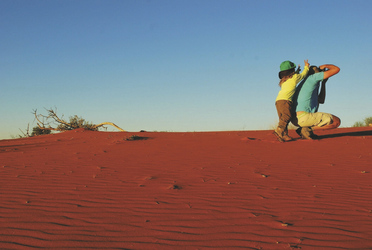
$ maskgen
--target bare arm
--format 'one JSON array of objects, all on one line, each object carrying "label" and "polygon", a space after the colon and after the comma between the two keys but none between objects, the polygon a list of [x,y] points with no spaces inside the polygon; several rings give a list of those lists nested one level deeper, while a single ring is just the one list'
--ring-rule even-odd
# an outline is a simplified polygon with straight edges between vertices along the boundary
[{"label": "bare arm", "polygon": [[326,65],[321,65],[319,68],[323,70],[326,68],[328,69],[328,70],[324,72],[324,79],[326,79],[338,73],[339,73],[340,69],[340,68],[334,65],[330,64],[324,64]]}]

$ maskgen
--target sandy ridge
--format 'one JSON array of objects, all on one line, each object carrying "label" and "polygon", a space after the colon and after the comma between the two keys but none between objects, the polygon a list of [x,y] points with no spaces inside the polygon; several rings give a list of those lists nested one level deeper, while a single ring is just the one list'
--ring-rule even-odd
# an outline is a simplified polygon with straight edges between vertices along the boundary
[{"label": "sandy ridge", "polygon": [[[372,249],[372,163],[372,131],[367,128],[346,128],[318,133],[322,140],[312,141],[299,140],[287,143],[278,143],[269,131],[190,132],[186,133],[109,133],[77,130],[54,135],[23,139],[0,140],[0,248],[16,249],[25,247],[37,248],[132,249],[229,249],[235,248],[252,249]],[[126,141],[133,134],[143,137],[143,140]]]}]

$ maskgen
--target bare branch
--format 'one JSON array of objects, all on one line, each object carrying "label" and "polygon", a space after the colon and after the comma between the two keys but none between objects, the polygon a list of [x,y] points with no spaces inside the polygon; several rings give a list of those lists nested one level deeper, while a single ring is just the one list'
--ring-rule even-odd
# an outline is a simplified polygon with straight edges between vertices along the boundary
[{"label": "bare branch", "polygon": [[62,119],[59,118],[56,113],[53,109],[48,109],[50,110],[47,110],[49,114],[48,117],[49,118],[50,118],[54,119],[57,123],[65,125],[68,127],[70,127],[74,128],[74,126],[73,126],[69,123],[68,123]]},{"label": "bare branch", "polygon": [[26,132],[24,132],[20,129],[19,129],[23,135],[19,135],[20,138],[25,137],[30,137],[29,130],[29,123],[26,130]]},{"label": "bare branch", "polygon": [[45,117],[41,115],[37,115],[37,110],[36,108],[33,112],[34,115],[36,120],[37,120],[37,123],[38,127],[42,129],[46,127],[45,126],[44,122],[42,122],[39,118],[39,116],[42,116],[43,118]]},{"label": "bare branch", "polygon": [[109,122],[105,122],[101,123],[92,127],[97,128],[98,128],[104,125],[109,125],[113,126],[122,132],[125,132],[125,130],[124,130],[116,125],[116,124]]}]

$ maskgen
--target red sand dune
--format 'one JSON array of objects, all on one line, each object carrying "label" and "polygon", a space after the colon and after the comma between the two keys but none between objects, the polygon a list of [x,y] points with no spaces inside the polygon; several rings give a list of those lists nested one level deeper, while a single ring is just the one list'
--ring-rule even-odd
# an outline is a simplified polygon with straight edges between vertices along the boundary
[{"label": "red sand dune", "polygon": [[[372,249],[372,129],[368,128],[345,128],[318,132],[322,139],[314,141],[300,140],[293,130],[289,133],[299,140],[280,144],[270,131],[198,132],[177,133],[161,132],[130,133],[126,132],[98,132],[79,130],[30,138],[0,141],[0,249],[40,248],[129,249],[364,249]],[[143,140],[125,140],[133,135],[141,136]]]}]

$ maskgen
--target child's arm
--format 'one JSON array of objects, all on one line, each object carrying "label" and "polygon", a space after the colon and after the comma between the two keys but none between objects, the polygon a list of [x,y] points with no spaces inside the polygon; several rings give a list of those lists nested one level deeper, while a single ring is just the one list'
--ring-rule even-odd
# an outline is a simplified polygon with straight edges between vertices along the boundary
[{"label": "child's arm", "polygon": [[303,72],[297,76],[300,76],[298,77],[298,81],[300,81],[308,74],[310,63],[309,65],[308,60],[304,60],[304,62],[305,66]]}]

